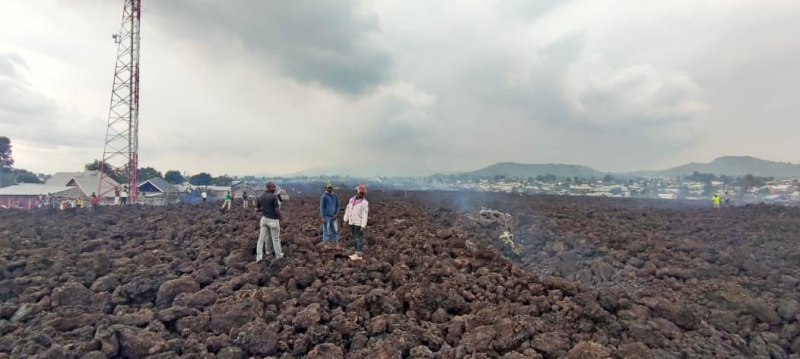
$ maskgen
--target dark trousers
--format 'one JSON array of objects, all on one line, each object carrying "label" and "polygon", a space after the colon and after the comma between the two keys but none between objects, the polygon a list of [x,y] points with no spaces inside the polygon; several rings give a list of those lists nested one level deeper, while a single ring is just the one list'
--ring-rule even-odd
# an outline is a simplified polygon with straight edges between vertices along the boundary
[{"label": "dark trousers", "polygon": [[350,227],[352,235],[354,239],[356,252],[360,254],[362,252],[363,246],[363,232],[361,226],[351,225]]}]

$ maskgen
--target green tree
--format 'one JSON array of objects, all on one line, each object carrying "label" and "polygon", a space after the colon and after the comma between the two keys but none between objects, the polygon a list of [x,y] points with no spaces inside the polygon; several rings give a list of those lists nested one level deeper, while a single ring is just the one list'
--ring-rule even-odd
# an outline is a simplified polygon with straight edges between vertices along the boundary
[{"label": "green tree", "polygon": [[746,175],[740,178],[740,185],[746,193],[748,191],[756,185],[755,177],[751,174],[746,174]]},{"label": "green tree", "polygon": [[20,169],[13,170],[13,175],[16,183],[42,183],[42,182],[37,175],[33,173],[26,170]]},{"label": "green tree", "polygon": [[212,184],[213,177],[210,174],[203,172],[197,174],[190,177],[189,182],[193,185],[197,186],[199,185],[203,185],[207,186]]},{"label": "green tree", "polygon": [[100,171],[102,167],[103,172],[107,175],[112,175],[115,171],[116,170],[112,165],[108,164],[104,165],[103,167],[103,162],[99,160],[95,160],[92,162],[88,163],[84,165],[84,169],[87,171]]},{"label": "green tree", "polygon": [[609,174],[608,174],[604,176],[603,181],[605,183],[613,183],[615,181],[615,177]]},{"label": "green tree", "polygon": [[120,168],[118,169],[111,165],[107,163],[103,166],[103,162],[99,160],[95,160],[91,162],[84,165],[84,170],[89,171],[100,171],[102,167],[103,173],[117,182],[121,184],[129,183],[129,177],[126,168]]},{"label": "green tree", "polygon": [[155,169],[151,167],[147,167],[143,168],[140,168],[137,172],[137,178],[139,182],[143,182],[152,178],[157,177],[162,177],[162,176],[161,172],[160,172]]},{"label": "green tree", "polygon": [[705,183],[709,183],[713,181],[717,181],[718,180],[717,176],[711,173],[701,173],[697,171],[694,171],[692,175],[686,176],[685,175],[684,180],[692,181],[696,182]]},{"label": "green tree", "polygon": [[11,142],[9,138],[4,136],[0,136],[0,170],[5,170],[6,172],[13,167],[14,161],[12,155],[12,147]]},{"label": "green tree", "polygon": [[185,180],[183,176],[180,171],[174,170],[170,170],[165,173],[164,178],[166,181],[172,184],[180,184],[184,182]]},{"label": "green tree", "polygon": [[226,175],[222,175],[222,176],[215,177],[213,178],[211,183],[212,185],[221,186],[230,186],[234,179]]}]

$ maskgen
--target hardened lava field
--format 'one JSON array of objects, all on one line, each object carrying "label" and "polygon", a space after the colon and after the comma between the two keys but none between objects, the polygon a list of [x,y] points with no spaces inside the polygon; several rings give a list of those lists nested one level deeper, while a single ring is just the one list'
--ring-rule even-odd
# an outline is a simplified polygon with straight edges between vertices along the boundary
[{"label": "hardened lava field", "polygon": [[[0,357],[83,358],[593,358],[800,358],[798,287],[800,256],[800,208],[751,206],[712,210],[710,206],[666,201],[440,192],[370,193],[370,223],[366,231],[365,260],[350,261],[352,246],[347,229],[342,226],[342,249],[321,245],[317,197],[294,197],[284,205],[287,222],[282,238],[286,256],[282,262],[254,263],[259,214],[238,208],[232,213],[220,213],[216,204],[157,207],[106,207],[96,214],[89,212],[1,211],[0,221]],[[491,223],[475,221],[482,206],[508,215],[509,219]]]}]

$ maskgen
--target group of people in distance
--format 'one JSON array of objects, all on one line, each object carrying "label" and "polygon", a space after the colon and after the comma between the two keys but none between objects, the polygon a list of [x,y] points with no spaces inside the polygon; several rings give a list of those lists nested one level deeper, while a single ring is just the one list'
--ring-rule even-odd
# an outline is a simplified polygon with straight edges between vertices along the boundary
[{"label": "group of people in distance", "polygon": [[[232,211],[232,206],[235,201],[235,191],[228,191],[224,196],[224,200],[222,206],[220,210],[223,212],[227,210],[228,211]],[[242,194],[243,206],[243,210],[249,208],[249,199],[247,191],[243,191]],[[206,202],[207,198],[207,194],[204,190],[201,194],[202,201]]]},{"label": "group of people in distance", "polygon": [[[256,251],[256,262],[263,262],[266,248],[267,255],[272,255],[279,260],[283,258],[283,253],[281,249],[280,235],[281,229],[285,224],[281,211],[281,201],[275,192],[277,187],[270,181],[266,186],[266,191],[256,198],[255,210],[263,215],[260,220],[260,231]],[[369,210],[369,204],[365,197],[367,188],[363,185],[357,185],[356,190],[356,195],[349,199],[343,218],[345,224],[350,226],[350,230],[355,243],[355,253],[350,256],[351,260],[363,260],[363,233],[367,225]],[[333,192],[333,185],[328,183],[320,201],[320,214],[323,232],[323,244],[339,247],[339,238],[337,218],[340,208],[338,197]]]},{"label": "group of people in distance", "polygon": [[[715,193],[713,197],[712,195],[712,202],[715,209],[719,209],[721,205],[721,199],[719,195]],[[730,207],[730,197],[728,192],[726,191],[725,193],[725,197],[724,202],[726,207]]]}]

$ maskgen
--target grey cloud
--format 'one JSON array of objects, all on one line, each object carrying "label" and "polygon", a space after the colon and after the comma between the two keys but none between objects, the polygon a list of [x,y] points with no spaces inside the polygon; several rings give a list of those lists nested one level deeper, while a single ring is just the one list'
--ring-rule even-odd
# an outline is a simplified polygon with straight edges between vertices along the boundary
[{"label": "grey cloud", "polygon": [[21,57],[15,53],[6,53],[0,52],[0,77],[4,77],[17,78],[19,75],[17,71],[17,67],[21,67],[25,68],[27,65]]},{"label": "grey cloud", "polygon": [[560,3],[564,2],[561,0],[503,0],[501,6],[512,16],[517,16],[526,21],[531,21],[538,18],[553,8]]},{"label": "grey cloud", "polygon": [[[665,77],[633,76],[629,82],[598,84],[580,93],[579,99],[590,109],[585,113],[576,113],[570,100],[567,81],[571,66],[581,63],[585,51],[586,35],[577,31],[537,51],[530,63],[520,63],[516,54],[486,54],[474,59],[464,66],[444,84],[437,84],[435,93],[440,100],[433,114],[432,123],[444,122],[445,126],[431,126],[412,129],[387,126],[375,132],[375,149],[405,151],[411,156],[421,157],[412,149],[424,148],[428,155],[478,156],[488,162],[509,160],[510,155],[518,156],[516,160],[532,162],[552,160],[555,148],[566,162],[600,164],[600,168],[619,166],[621,162],[647,167],[654,160],[664,158],[695,143],[697,136],[664,137],[662,132],[675,124],[691,120],[692,113],[639,111],[631,108],[623,96],[641,90],[643,81],[647,86],[656,81],[660,89],[647,96],[647,109],[673,108],[684,101],[696,99],[697,90]],[[596,121],[595,115],[602,112],[603,116],[612,116],[614,120]],[[486,145],[496,146],[502,141],[503,150],[488,150]],[[525,136],[518,132],[537,131]],[[486,134],[487,130],[497,134]],[[393,136],[384,135],[391,131]]]},{"label": "grey cloud", "polygon": [[[205,1],[174,0],[151,3],[153,16],[162,18],[161,25],[172,31],[179,32],[181,36],[216,47],[214,51],[223,58],[228,51],[223,47],[231,45],[230,38],[238,40],[247,48],[258,54],[260,58],[274,61],[289,76],[301,82],[316,83],[328,88],[348,94],[362,93],[387,80],[392,70],[392,57],[373,40],[380,31],[378,16],[372,12],[362,12],[358,0],[338,1],[316,0],[292,1],[269,1],[247,0],[220,3]],[[212,44],[212,32],[220,32],[226,40]],[[237,61],[241,59],[223,59],[223,61]]]},{"label": "grey cloud", "polygon": [[46,118],[54,113],[55,109],[54,103],[31,88],[20,76],[17,68],[25,66],[25,63],[20,56],[14,53],[0,53],[0,123],[7,124],[19,124],[28,123],[32,118],[39,119]]},{"label": "grey cloud", "polygon": [[[798,79],[798,40],[791,2],[716,4],[680,0],[676,3],[644,2],[598,5],[593,1],[519,0],[467,1],[458,4],[386,0],[342,1],[166,0],[146,2],[143,17],[143,94],[141,158],[159,168],[178,166],[218,173],[287,172],[303,167],[348,165],[411,173],[467,170],[500,161],[577,163],[608,170],[654,168],[736,152],[796,162],[797,146],[790,136],[800,126],[790,117],[797,112],[793,83]],[[88,101],[58,94],[73,85],[55,76],[31,76],[44,92],[19,79],[28,75],[22,59],[0,56],[0,132],[28,138],[38,146],[70,142],[98,147],[102,137],[86,139],[73,120],[83,117],[64,108],[99,108]],[[45,54],[64,34],[50,34],[47,43],[29,46],[6,32],[0,35],[0,41],[19,53],[36,53],[28,61],[39,66],[45,57],[79,71],[95,73],[92,67]],[[91,21],[98,11],[55,11],[63,17],[38,19],[66,28],[74,21]],[[258,130],[270,128],[279,132],[267,157]],[[96,97],[108,98],[107,73],[98,74]],[[95,53],[100,46],[89,40],[74,52]],[[399,84],[408,84],[414,91],[385,94]],[[415,101],[416,94],[427,94],[436,100],[429,103]],[[27,6],[26,18],[40,16],[34,6]],[[39,29],[16,23],[33,35]],[[381,17],[366,9],[374,4]],[[77,0],[86,4],[104,0]]]},{"label": "grey cloud", "polygon": [[43,95],[25,81],[19,73],[17,68],[26,66],[25,61],[18,55],[14,53],[0,53],[0,132],[14,140],[21,140],[38,144],[43,147],[60,145],[78,147],[85,146],[88,141],[93,140],[73,124],[73,119],[80,114],[70,113],[59,108],[55,101]]}]

